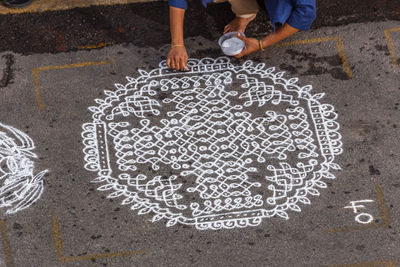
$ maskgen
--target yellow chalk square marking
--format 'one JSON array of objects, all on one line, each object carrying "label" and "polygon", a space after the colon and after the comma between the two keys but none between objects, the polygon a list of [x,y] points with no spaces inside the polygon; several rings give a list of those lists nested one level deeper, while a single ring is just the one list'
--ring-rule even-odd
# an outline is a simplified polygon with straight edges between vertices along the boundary
[{"label": "yellow chalk square marking", "polygon": [[384,32],[387,44],[389,50],[393,65],[397,67],[399,64],[397,60],[396,50],[394,44],[393,40],[390,34],[391,32],[395,32],[400,31],[400,28],[390,28],[392,29],[388,29],[384,30]]},{"label": "yellow chalk square marking", "polygon": [[283,42],[276,45],[274,46],[278,47],[282,47],[298,45],[302,45],[318,43],[333,41],[335,42],[337,52],[340,59],[342,63],[342,67],[348,78],[352,78],[352,73],[349,62],[346,55],[343,42],[341,38],[337,36],[328,36],[326,37],[318,38],[314,38],[302,40],[298,40]]},{"label": "yellow chalk square marking", "polygon": [[40,88],[40,79],[39,75],[41,71],[57,70],[64,69],[79,68],[91,66],[94,66],[110,64],[114,66],[115,64],[116,63],[111,60],[109,61],[85,62],[69,64],[65,65],[60,65],[44,66],[32,69],[32,75],[34,84],[34,88],[37,101],[38,107],[39,110],[43,110],[44,106]]},{"label": "yellow chalk square marking", "polygon": [[61,233],[61,229],[55,214],[53,214],[53,239],[55,247],[57,259],[61,262],[68,263],[66,262],[71,262],[88,260],[106,258],[114,258],[126,256],[139,255],[143,255],[145,252],[141,250],[135,251],[124,251],[122,252],[108,253],[92,254],[74,257],[72,256],[65,257],[63,247],[64,249],[64,244]]}]

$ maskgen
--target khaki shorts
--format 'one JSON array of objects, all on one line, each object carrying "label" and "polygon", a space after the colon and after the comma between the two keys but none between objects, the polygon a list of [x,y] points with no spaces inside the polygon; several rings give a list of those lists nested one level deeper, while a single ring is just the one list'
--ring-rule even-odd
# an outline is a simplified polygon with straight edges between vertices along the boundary
[{"label": "khaki shorts", "polygon": [[228,2],[231,4],[233,13],[235,13],[237,17],[248,18],[252,17],[258,13],[259,7],[257,1],[258,0],[214,0],[214,3]]}]

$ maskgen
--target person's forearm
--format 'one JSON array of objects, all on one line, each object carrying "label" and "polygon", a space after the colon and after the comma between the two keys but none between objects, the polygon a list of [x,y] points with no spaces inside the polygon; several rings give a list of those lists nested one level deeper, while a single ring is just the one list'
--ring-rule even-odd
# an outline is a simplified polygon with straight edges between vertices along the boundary
[{"label": "person's forearm", "polygon": [[292,27],[286,23],[285,24],[274,32],[267,36],[262,39],[262,42],[263,48],[274,45],[276,43],[290,36],[299,31],[298,29]]},{"label": "person's forearm", "polygon": [[183,45],[183,26],[185,10],[183,9],[178,8],[170,6],[169,8],[170,20],[171,44],[176,45]]}]

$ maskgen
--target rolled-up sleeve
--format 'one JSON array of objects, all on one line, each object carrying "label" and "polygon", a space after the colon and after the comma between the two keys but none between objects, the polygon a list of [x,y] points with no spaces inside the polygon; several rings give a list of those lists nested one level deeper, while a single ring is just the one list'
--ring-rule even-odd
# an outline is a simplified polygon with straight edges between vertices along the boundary
[{"label": "rolled-up sleeve", "polygon": [[184,9],[186,10],[188,6],[187,1],[185,0],[168,0],[169,7],[170,6],[172,6],[177,8]]},{"label": "rolled-up sleeve", "polygon": [[316,17],[316,1],[314,0],[294,0],[293,2],[295,3],[291,14],[287,21],[288,24],[293,27],[297,29],[305,31],[309,30]]}]

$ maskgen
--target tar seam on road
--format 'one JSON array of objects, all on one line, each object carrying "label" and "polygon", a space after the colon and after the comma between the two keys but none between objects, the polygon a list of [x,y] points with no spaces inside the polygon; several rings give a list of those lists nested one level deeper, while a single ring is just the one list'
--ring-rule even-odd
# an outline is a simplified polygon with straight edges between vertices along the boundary
[{"label": "tar seam on road", "polygon": [[137,255],[142,255],[146,253],[142,250],[134,251],[128,251],[112,253],[106,253],[92,254],[81,256],[74,257],[72,256],[64,257],[64,251],[63,253],[64,243],[62,238],[60,226],[55,213],[54,212],[52,218],[53,224],[53,237],[57,258],[61,262],[67,263],[68,262],[80,261],[104,258],[115,258],[119,257]]},{"label": "tar seam on road", "polygon": [[399,66],[399,64],[396,57],[397,57],[395,48],[392,37],[391,37],[390,33],[400,31],[400,28],[390,28],[392,29],[388,29],[384,30],[384,32],[387,44],[390,54],[393,65],[397,67]]},{"label": "tar seam on road", "polygon": [[13,77],[13,71],[12,67],[15,62],[15,60],[14,55],[10,54],[6,54],[6,55],[1,56],[6,59],[6,66],[3,71],[3,75],[0,81],[0,88],[2,88],[7,87]]},{"label": "tar seam on road", "polygon": [[342,67],[348,78],[352,79],[352,72],[344,49],[344,45],[342,40],[340,37],[336,36],[328,36],[326,37],[314,38],[302,40],[298,40],[283,42],[276,45],[274,46],[279,47],[284,47],[298,45],[309,44],[333,41],[335,42],[337,52],[340,59],[342,63]]},{"label": "tar seam on road", "polygon": [[32,69],[32,74],[34,85],[35,93],[39,110],[43,110],[44,106],[43,100],[41,95],[39,73],[42,71],[57,70],[74,68],[78,68],[92,66],[104,65],[109,64],[113,65],[115,70],[115,62],[110,60],[108,61],[86,62],[75,63],[71,64],[63,65],[56,65],[44,66]]},{"label": "tar seam on road", "polygon": [[328,233],[347,232],[351,232],[355,231],[368,229],[373,228],[380,228],[380,227],[384,228],[390,226],[391,222],[391,218],[386,204],[384,200],[384,198],[382,190],[379,185],[376,185],[376,198],[378,205],[379,213],[381,218],[383,222],[381,223],[372,223],[364,225],[358,226],[343,227],[327,229],[323,231]]},{"label": "tar seam on road", "polygon": [[6,262],[6,266],[9,267],[15,267],[15,266],[9,243],[7,230],[5,221],[6,220],[2,219],[0,221],[0,228],[1,236],[3,241],[3,245]]}]

